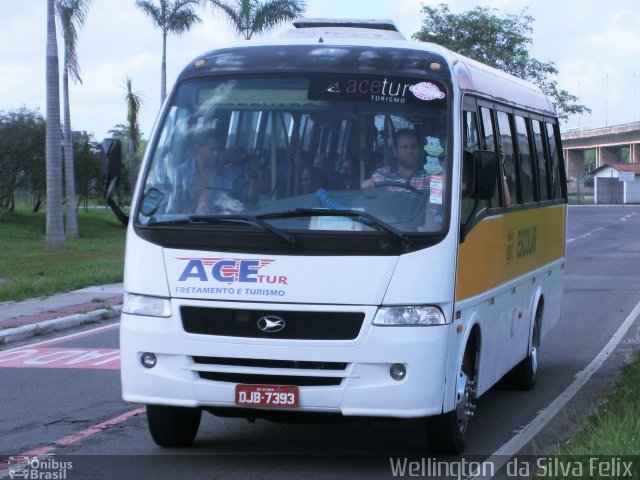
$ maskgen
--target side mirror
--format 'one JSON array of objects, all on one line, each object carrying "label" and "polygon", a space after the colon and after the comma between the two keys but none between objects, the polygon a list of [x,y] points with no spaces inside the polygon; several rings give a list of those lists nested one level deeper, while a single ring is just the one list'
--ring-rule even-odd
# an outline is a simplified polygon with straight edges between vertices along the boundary
[{"label": "side mirror", "polygon": [[475,188],[473,189],[472,198],[480,200],[489,200],[493,198],[496,187],[496,182],[498,175],[499,166],[498,153],[484,150],[473,151],[475,170]]},{"label": "side mirror", "polygon": [[489,200],[493,198],[495,191],[497,178],[499,170],[499,161],[497,152],[479,150],[472,153],[464,150],[462,164],[462,194],[463,198],[470,198],[474,200],[473,205],[464,215],[461,222],[460,241],[462,243],[473,224],[475,218],[479,210],[481,200]]},{"label": "side mirror", "polygon": [[462,172],[462,196],[466,199],[474,196],[476,185],[476,164],[474,156],[470,151],[465,150],[463,153]]},{"label": "side mirror", "polygon": [[102,150],[103,154],[101,168],[101,176],[104,184],[108,189],[110,184],[115,181],[114,185],[111,189],[115,188],[120,182],[122,167],[122,149],[120,139],[105,138],[102,143]]},{"label": "side mirror", "polygon": [[112,197],[113,193],[120,182],[122,167],[122,149],[120,140],[108,138],[103,140],[102,145],[102,150],[103,154],[101,166],[101,175],[103,183],[105,187],[105,197],[108,204],[120,222],[127,226],[129,218]]}]

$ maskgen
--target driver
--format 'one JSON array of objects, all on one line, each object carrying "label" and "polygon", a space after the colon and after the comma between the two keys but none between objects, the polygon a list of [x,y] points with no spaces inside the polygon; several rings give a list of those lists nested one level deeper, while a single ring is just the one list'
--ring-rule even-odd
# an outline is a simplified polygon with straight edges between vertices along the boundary
[{"label": "driver", "polygon": [[226,211],[237,211],[242,209],[242,182],[245,178],[243,170],[238,163],[242,163],[245,159],[240,152],[224,149],[224,136],[212,128],[193,132],[191,141],[193,146],[194,154],[190,159],[176,169],[176,182],[181,188],[183,199],[183,205],[182,210],[186,212],[205,213],[211,212],[217,208]]},{"label": "driver", "polygon": [[[391,183],[396,183],[400,185],[408,185],[416,189],[425,193],[429,193],[430,181],[430,175],[423,167],[423,157],[421,156],[422,150],[418,134],[415,130],[407,129],[399,129],[394,136],[394,151],[396,159],[396,164],[394,167],[386,166],[379,168],[372,174],[371,178],[363,182],[362,188],[375,188],[376,184]],[[396,189],[390,185],[383,188],[392,189]]]}]

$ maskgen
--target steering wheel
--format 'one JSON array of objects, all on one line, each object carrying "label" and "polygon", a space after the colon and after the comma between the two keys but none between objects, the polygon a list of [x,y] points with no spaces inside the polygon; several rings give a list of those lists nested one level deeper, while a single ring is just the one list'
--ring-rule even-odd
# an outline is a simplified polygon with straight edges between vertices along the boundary
[{"label": "steering wheel", "polygon": [[410,191],[419,195],[424,196],[425,192],[422,191],[411,185],[407,183],[398,183],[390,181],[385,181],[383,182],[374,182],[373,184],[374,188],[395,187],[404,189]]}]

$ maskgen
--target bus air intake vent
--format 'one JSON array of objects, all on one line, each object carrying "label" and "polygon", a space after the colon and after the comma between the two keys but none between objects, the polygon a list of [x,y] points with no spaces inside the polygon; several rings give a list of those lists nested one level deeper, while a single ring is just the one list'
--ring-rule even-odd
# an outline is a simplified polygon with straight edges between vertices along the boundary
[{"label": "bus air intake vent", "polygon": [[[221,382],[249,384],[269,384],[307,386],[337,386],[341,384],[348,364],[343,362],[294,361],[288,360],[256,359],[211,357],[193,356],[194,368],[202,379]],[[247,368],[260,369],[261,373],[247,373]],[[297,370],[305,374],[297,375],[291,370]],[[233,372],[234,367],[241,371]],[[273,373],[268,372],[273,369]]]}]

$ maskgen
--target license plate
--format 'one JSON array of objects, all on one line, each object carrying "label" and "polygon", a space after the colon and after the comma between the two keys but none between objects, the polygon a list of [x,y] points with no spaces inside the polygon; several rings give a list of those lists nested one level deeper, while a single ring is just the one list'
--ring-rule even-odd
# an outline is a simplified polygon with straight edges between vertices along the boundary
[{"label": "license plate", "polygon": [[297,386],[259,385],[252,385],[238,384],[235,388],[235,402],[236,406],[251,407],[298,407],[299,391]]}]

